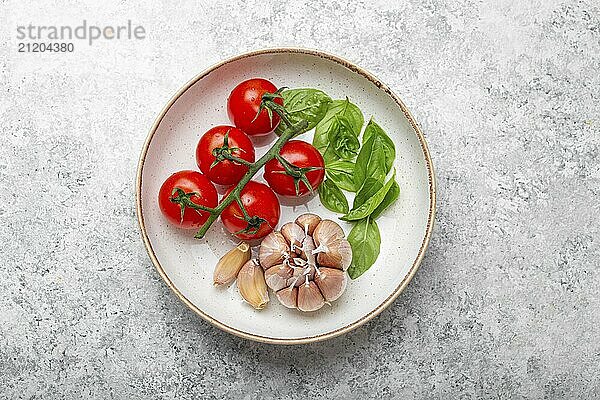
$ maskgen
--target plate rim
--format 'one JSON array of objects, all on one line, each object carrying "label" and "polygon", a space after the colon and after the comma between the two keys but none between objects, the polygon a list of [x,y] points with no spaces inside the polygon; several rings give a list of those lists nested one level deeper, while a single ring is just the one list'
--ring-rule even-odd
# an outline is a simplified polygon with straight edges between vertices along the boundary
[{"label": "plate rim", "polygon": [[[138,223],[146,250],[152,262],[162,279],[181,301],[199,316],[214,326],[226,332],[242,338],[269,344],[283,344],[288,345],[313,343],[333,338],[349,332],[363,325],[374,318],[395,301],[412,279],[420,265],[431,238],[436,212],[436,180],[432,161],[424,135],[413,116],[400,98],[386,85],[368,71],[341,57],[319,50],[297,47],[274,47],[245,52],[229,58],[212,65],[192,78],[172,96],[156,118],[144,142],[137,166],[136,181],[136,210]],[[259,55],[278,54],[291,54],[289,53],[316,56],[339,64],[353,72],[361,75],[386,93],[400,108],[410,123],[418,139],[425,158],[428,175],[430,203],[425,235],[419,251],[408,272],[403,279],[390,295],[379,305],[359,319],[342,327],[322,334],[298,338],[277,338],[264,336],[251,333],[229,326],[208,315],[184,296],[168,277],[157,258],[147,233],[142,208],[142,174],[149,147],[158,127],[167,113],[176,101],[194,84],[217,69],[232,62]]]}]

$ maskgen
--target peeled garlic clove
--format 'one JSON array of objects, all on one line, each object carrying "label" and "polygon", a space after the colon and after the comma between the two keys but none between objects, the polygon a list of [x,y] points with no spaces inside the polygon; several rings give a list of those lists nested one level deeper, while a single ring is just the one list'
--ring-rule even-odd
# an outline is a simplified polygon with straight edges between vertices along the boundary
[{"label": "peeled garlic clove", "polygon": [[310,213],[306,213],[299,216],[295,221],[308,235],[313,235],[314,230],[321,221],[321,219],[318,215]]},{"label": "peeled garlic clove", "polygon": [[325,244],[320,248],[324,251],[317,253],[317,263],[321,266],[337,268],[346,271],[350,265],[352,258],[352,247],[346,239],[339,239],[329,245]]},{"label": "peeled garlic clove", "polygon": [[275,291],[282,289],[288,286],[287,282],[289,278],[293,277],[293,269],[287,265],[282,264],[273,266],[265,271],[265,280],[268,287]]},{"label": "peeled garlic clove", "polygon": [[285,288],[280,290],[276,292],[277,297],[281,304],[288,308],[292,308],[293,309],[297,308],[298,288],[294,287],[295,288]]},{"label": "peeled garlic clove", "polygon": [[308,281],[299,286],[298,291],[297,305],[298,309],[302,311],[307,312],[315,311],[321,308],[325,303],[324,299],[319,289],[316,284],[312,281]]},{"label": "peeled garlic clove", "polygon": [[237,279],[237,285],[240,293],[246,302],[256,309],[262,309],[269,302],[268,289],[265,280],[264,271],[258,263],[254,260],[250,260],[244,264],[239,273]]},{"label": "peeled garlic clove", "polygon": [[259,260],[261,265],[265,270],[277,264],[281,264],[284,259],[289,253],[289,247],[283,235],[277,231],[273,231],[265,237],[261,243],[259,251]]},{"label": "peeled garlic clove", "polygon": [[293,222],[285,223],[281,228],[281,233],[289,244],[290,244],[292,251],[300,250],[302,246],[302,242],[305,237],[305,233],[303,229],[297,224]]},{"label": "peeled garlic clove", "polygon": [[230,283],[236,278],[241,268],[251,257],[251,248],[247,243],[241,242],[238,246],[228,252],[220,259],[215,268],[213,276],[213,281],[215,285],[221,285]]},{"label": "peeled garlic clove", "polygon": [[347,282],[347,276],[346,272],[339,269],[329,268],[319,268],[320,274],[316,274],[314,280],[326,301],[331,302],[337,300],[342,295],[346,288]]},{"label": "peeled garlic clove", "polygon": [[318,247],[322,245],[327,245],[334,242],[339,239],[343,239],[345,236],[343,229],[335,222],[330,220],[322,220],[317,226],[314,231],[312,235],[316,245]]}]

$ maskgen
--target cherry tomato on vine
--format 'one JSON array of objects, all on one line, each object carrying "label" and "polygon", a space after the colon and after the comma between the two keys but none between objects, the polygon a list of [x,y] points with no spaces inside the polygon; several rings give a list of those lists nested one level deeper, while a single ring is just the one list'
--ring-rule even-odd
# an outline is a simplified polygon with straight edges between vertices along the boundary
[{"label": "cherry tomato on vine", "polygon": [[[223,158],[227,154],[244,160],[251,163],[255,161],[255,151],[252,142],[248,136],[239,129],[231,126],[216,126],[207,131],[201,138],[198,143],[196,149],[196,162],[201,171],[213,182],[217,184],[229,186],[237,183],[248,170],[248,166]],[[218,156],[221,157],[221,161],[215,163]]]},{"label": "cherry tomato on vine", "polygon": [[282,148],[279,154],[286,161],[290,164],[296,175],[292,176],[287,173],[285,168],[280,161],[275,158],[269,161],[265,166],[264,178],[268,182],[270,187],[277,193],[284,196],[303,196],[311,192],[306,184],[307,180],[314,192],[322,182],[325,176],[324,161],[319,151],[313,146],[306,142],[298,140],[289,140]]},{"label": "cherry tomato on vine", "polygon": [[[278,90],[272,83],[267,80],[260,78],[253,78],[245,81],[236,86],[232,91],[228,99],[227,104],[228,114],[230,119],[235,126],[251,136],[258,136],[267,134],[271,132],[276,128],[280,121],[280,116],[273,111],[271,119],[267,109],[260,109],[262,98],[263,94],[268,93],[274,93]],[[272,100],[279,105],[283,105],[283,98],[277,97]],[[256,116],[260,110],[260,114]]]},{"label": "cherry tomato on vine", "polygon": [[[280,215],[280,206],[278,198],[272,190],[267,185],[254,181],[250,181],[242,190],[240,194],[240,199],[250,218],[250,222],[245,219],[243,211],[240,208],[239,204],[235,201],[225,208],[221,214],[221,219],[226,229],[240,239],[245,240],[258,239],[262,238],[271,232],[275,228],[279,221]],[[232,188],[224,195],[226,196],[235,188]]]},{"label": "cherry tomato on vine", "polygon": [[[207,177],[198,172],[190,170],[184,170],[175,173],[168,177],[162,185],[159,191],[158,199],[159,207],[162,213],[170,223],[181,228],[186,229],[198,228],[207,220],[210,214],[204,211],[193,209],[193,205],[198,205],[213,208],[217,206],[218,200],[217,192],[214,186]],[[186,207],[182,215],[182,206]]]}]

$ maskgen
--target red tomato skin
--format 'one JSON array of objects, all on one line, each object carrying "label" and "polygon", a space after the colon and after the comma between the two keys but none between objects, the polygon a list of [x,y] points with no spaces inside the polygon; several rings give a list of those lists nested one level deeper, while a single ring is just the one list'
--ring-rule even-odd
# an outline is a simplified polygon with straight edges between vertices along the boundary
[{"label": "red tomato skin", "polygon": [[[240,196],[243,203],[248,213],[251,217],[256,215],[266,220],[268,223],[262,223],[257,233],[253,234],[242,233],[234,234],[247,227],[247,223],[243,218],[243,214],[239,206],[235,201],[225,208],[221,214],[221,219],[226,229],[240,239],[245,240],[260,239],[270,233],[277,225],[279,221],[281,211],[279,201],[276,195],[267,185],[254,181],[250,181],[243,189]],[[224,196],[225,197],[235,188],[230,188]]]},{"label": "red tomato skin", "polygon": [[[298,167],[317,167],[322,169],[307,172],[306,175],[314,191],[316,191],[319,185],[323,182],[325,174],[324,163],[323,157],[317,149],[309,143],[298,140],[290,140],[281,148],[280,155],[286,160]],[[271,159],[265,166],[264,178],[275,192],[282,196],[299,197],[305,196],[311,192],[303,182],[299,181],[299,195],[296,194],[294,179],[290,176],[286,174],[283,166],[277,159]]]},{"label": "red tomato skin", "polygon": [[[278,114],[273,112],[271,125],[267,110],[263,109],[255,121],[254,119],[259,111],[263,93],[275,93],[277,89],[272,83],[265,79],[259,78],[254,78],[245,81],[237,85],[232,91],[228,99],[227,104],[228,115],[230,120],[235,126],[251,136],[260,136],[268,134],[274,130],[280,122],[280,118]],[[279,105],[283,105],[283,101],[280,97],[273,101]]]},{"label": "red tomato skin", "polygon": [[187,208],[184,213],[183,220],[181,220],[181,208],[179,204],[170,201],[174,189],[179,188],[187,193],[194,192],[199,194],[191,197],[191,201],[196,204],[213,208],[217,206],[218,202],[218,195],[214,186],[207,177],[196,171],[190,170],[184,170],[175,173],[168,177],[162,185],[159,191],[158,198],[159,207],[162,213],[169,222],[175,226],[185,229],[192,229],[199,228],[209,217],[210,213]]},{"label": "red tomato skin", "polygon": [[212,128],[203,135],[196,146],[196,161],[199,168],[212,182],[220,185],[229,186],[237,183],[243,176],[248,171],[248,167],[228,160],[223,160],[211,168],[212,163],[215,161],[215,157],[212,153],[213,149],[222,147],[224,142],[224,136],[229,131],[228,142],[229,147],[236,147],[240,149],[232,152],[232,155],[243,159],[249,162],[255,162],[255,152],[253,144],[249,137],[242,131],[232,126],[221,125]]}]

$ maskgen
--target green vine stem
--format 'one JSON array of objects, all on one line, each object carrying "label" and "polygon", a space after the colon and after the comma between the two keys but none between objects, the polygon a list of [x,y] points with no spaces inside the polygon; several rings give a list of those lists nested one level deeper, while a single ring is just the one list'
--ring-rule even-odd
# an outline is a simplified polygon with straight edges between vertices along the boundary
[{"label": "green vine stem", "polygon": [[[284,144],[307,128],[309,123],[305,120],[302,120],[293,125],[283,111],[280,115],[282,120],[286,125],[286,129],[273,145],[259,160],[254,163],[241,163],[249,167],[246,173],[232,191],[226,196],[222,200],[216,208],[205,211],[210,212],[208,220],[204,223],[196,234],[194,238],[202,239],[210,227],[218,218],[225,208],[229,206],[234,201],[240,198],[240,194],[246,185],[267,162],[279,155]],[[224,157],[237,162],[239,161],[232,156],[226,156]]]}]

